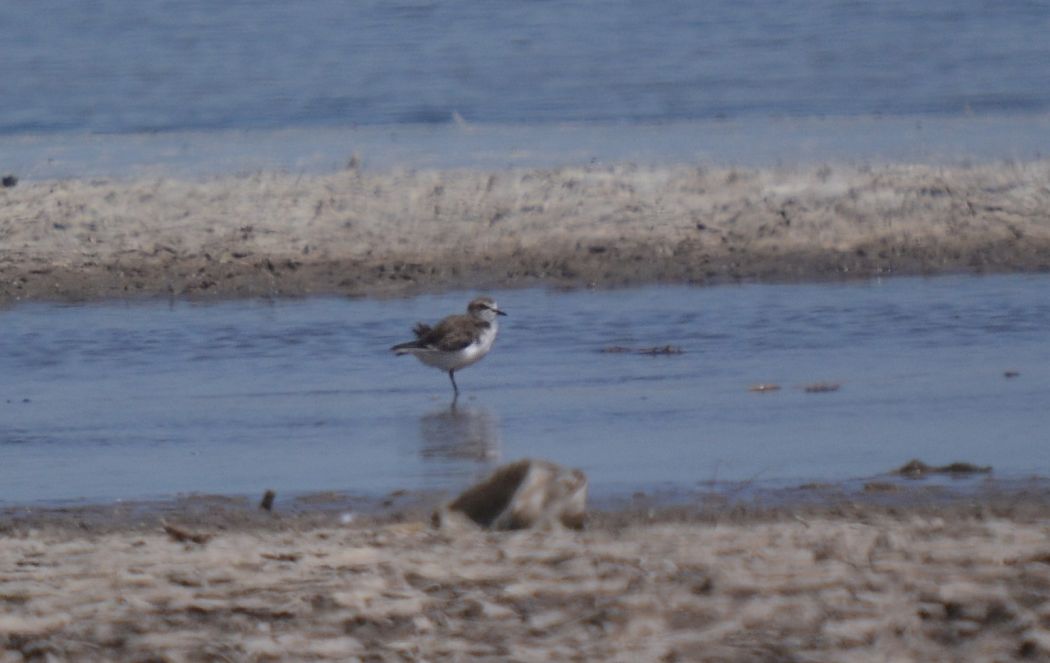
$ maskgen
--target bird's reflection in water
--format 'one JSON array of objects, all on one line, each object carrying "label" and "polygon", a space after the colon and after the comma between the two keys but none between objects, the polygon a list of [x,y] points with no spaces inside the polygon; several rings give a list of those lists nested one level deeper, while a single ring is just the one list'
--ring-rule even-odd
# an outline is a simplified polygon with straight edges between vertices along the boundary
[{"label": "bird's reflection in water", "polygon": [[499,461],[501,444],[498,418],[489,409],[458,406],[454,403],[449,407],[422,415],[421,421],[422,453],[423,458],[441,461],[473,461],[486,467]]}]

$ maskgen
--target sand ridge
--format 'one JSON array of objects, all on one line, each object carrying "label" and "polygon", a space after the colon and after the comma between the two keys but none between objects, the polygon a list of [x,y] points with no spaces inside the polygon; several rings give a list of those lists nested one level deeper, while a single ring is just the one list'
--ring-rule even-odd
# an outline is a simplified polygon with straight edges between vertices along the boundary
[{"label": "sand ridge", "polygon": [[373,172],[356,168],[318,176],[271,172],[204,179],[75,180],[23,182],[0,193],[0,301],[32,299],[92,299],[137,296],[242,297],[321,294],[382,295],[460,288],[536,285],[605,286],[663,282],[712,283],[752,279],[778,281],[953,272],[1050,270],[1050,161],[948,167],[923,165],[831,166],[749,170],[693,166],[642,167],[623,165],[499,171],[439,170]]}]

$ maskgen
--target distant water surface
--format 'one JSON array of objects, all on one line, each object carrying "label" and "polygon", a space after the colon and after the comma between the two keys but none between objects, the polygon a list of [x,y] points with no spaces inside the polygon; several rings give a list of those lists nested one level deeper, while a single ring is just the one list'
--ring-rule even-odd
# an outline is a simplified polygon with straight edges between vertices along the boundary
[{"label": "distant water surface", "polygon": [[514,125],[542,123],[659,122],[723,118],[845,116],[958,116],[966,114],[1036,114],[1050,112],[1050,8],[1045,2],[954,0],[860,2],[760,0],[692,3],[423,0],[323,0],[301,3],[273,0],[238,2],[131,0],[67,2],[40,0],[0,3],[0,49],[4,74],[0,81],[0,134],[75,132],[129,133],[160,131],[450,123],[454,113],[469,122]]},{"label": "distant water surface", "polygon": [[[471,292],[397,300],[318,299],[210,304],[120,303],[67,306],[31,303],[0,312],[0,504],[150,498],[192,492],[256,495],[271,487],[283,495],[329,490],[378,495],[397,488],[457,490],[498,463],[531,455],[585,469],[596,495],[622,495],[638,489],[692,489],[714,482],[752,482],[773,486],[874,476],[916,457],[933,464],[961,460],[994,467],[997,477],[1050,476],[1050,275],[914,278],[835,285],[748,285],[701,288],[661,287],[608,291],[519,290],[494,293],[509,313],[491,356],[457,376],[463,396],[452,410],[447,376],[408,357],[393,358],[386,348],[407,338],[411,324],[462,309]],[[636,347],[679,346],[683,354],[661,356],[600,352],[609,346]],[[839,391],[807,394],[802,387],[815,382],[840,383]],[[780,392],[751,393],[756,383],[779,383]]]}]

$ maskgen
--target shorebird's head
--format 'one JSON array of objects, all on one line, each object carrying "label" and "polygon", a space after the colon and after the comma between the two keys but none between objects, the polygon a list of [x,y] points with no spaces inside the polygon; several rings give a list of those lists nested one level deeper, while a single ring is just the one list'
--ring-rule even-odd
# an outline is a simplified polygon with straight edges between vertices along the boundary
[{"label": "shorebird's head", "polygon": [[494,321],[498,315],[506,315],[506,313],[499,309],[495,301],[489,297],[478,297],[471,301],[467,309],[469,315],[490,322]]}]

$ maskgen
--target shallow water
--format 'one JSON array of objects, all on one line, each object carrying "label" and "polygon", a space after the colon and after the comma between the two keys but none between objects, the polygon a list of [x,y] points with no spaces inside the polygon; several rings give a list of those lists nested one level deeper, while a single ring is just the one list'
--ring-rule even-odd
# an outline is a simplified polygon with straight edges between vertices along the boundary
[{"label": "shallow water", "polygon": [[417,125],[295,129],[174,132],[115,135],[78,134],[0,135],[1,167],[27,181],[72,178],[178,177],[192,179],[265,171],[321,173],[343,170],[352,158],[364,169],[376,171],[424,168],[465,168],[489,170],[623,163],[660,166],[681,163],[737,167],[806,166],[828,164],[937,163],[956,164],[993,161],[1028,161],[1046,158],[1050,137],[1050,114],[943,118],[869,117],[751,119],[674,122],[625,126],[620,124],[506,125]]},{"label": "shallow water", "polygon": [[[518,290],[495,293],[508,313],[493,354],[457,376],[463,394],[454,410],[447,376],[408,357],[393,358],[386,348],[405,338],[412,323],[462,309],[469,293],[396,300],[315,299],[268,302],[22,305],[0,313],[0,502],[135,499],[198,492],[257,495],[269,487],[284,495],[329,489],[377,495],[394,489],[458,489],[499,462],[532,455],[585,469],[596,495],[624,494],[637,489],[690,489],[722,481],[785,485],[873,476],[915,457],[937,464],[960,460],[995,466],[996,476],[1050,475],[1050,275],[911,278],[849,284],[662,287],[609,291]],[[600,352],[607,346],[644,347],[678,345],[684,354],[656,356]],[[802,387],[813,382],[841,383],[834,393],[806,393]],[[778,383],[783,389],[769,394],[748,392],[755,383]]]}]

